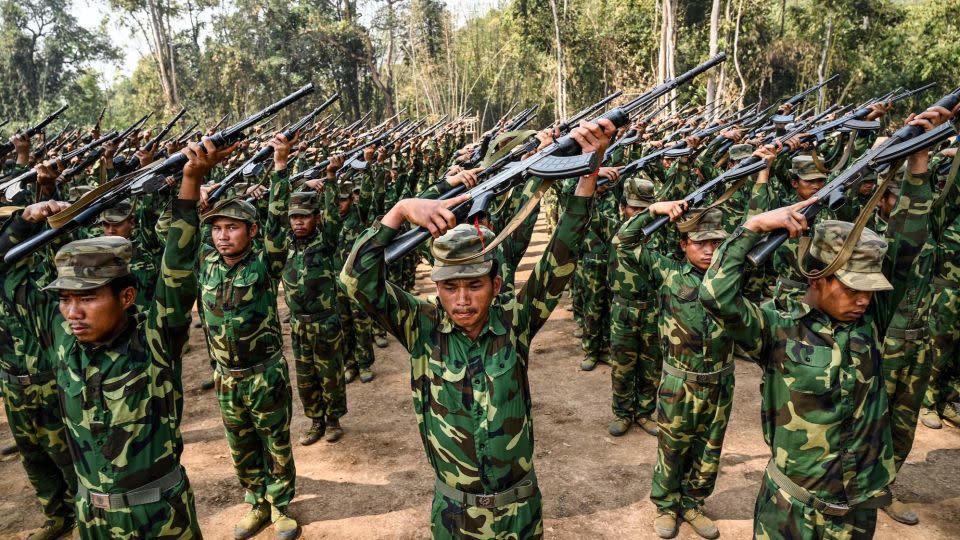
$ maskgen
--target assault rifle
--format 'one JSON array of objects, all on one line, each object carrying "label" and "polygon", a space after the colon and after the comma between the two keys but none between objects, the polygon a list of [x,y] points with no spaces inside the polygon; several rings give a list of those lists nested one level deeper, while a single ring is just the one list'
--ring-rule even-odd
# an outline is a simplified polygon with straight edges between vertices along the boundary
[{"label": "assault rifle", "polygon": [[[824,208],[837,209],[845,204],[847,190],[856,184],[868,169],[878,169],[892,162],[900,160],[919,150],[939,143],[956,134],[956,127],[952,122],[948,121],[927,132],[920,126],[904,125],[882,143],[867,152],[813,195],[817,200],[800,211],[811,225],[816,215]],[[789,235],[785,230],[778,230],[771,233],[748,253],[747,258],[753,265],[758,266],[764,263],[774,251],[788,239]],[[960,101],[960,87],[938,100],[933,106],[940,106],[952,110]]]},{"label": "assault rifle", "polygon": [[[68,105],[64,105],[52,113],[35,125],[21,132],[26,137],[31,137],[45,128],[49,124],[63,113],[68,107]],[[3,141],[0,145],[0,155],[4,155],[14,150],[14,143],[7,141]]]},{"label": "assault rifle", "polygon": [[[488,207],[496,197],[525,182],[530,174],[546,179],[568,178],[582,175],[596,170],[600,157],[594,153],[582,154],[578,143],[567,134],[528,158],[507,165],[497,174],[467,191],[472,198],[450,209],[460,223],[487,211]],[[684,84],[700,74],[724,61],[727,54],[721,53],[687,72],[644,93],[624,105],[613,108],[594,120],[607,119],[617,128],[628,124],[630,113]],[[399,236],[385,249],[385,260],[389,263],[402,257],[414,249],[431,235],[429,231],[419,226]],[[457,186],[445,195],[449,198],[464,192],[463,186]]]},{"label": "assault rifle", "polygon": [[173,127],[183,116],[186,112],[186,108],[182,108],[172,120],[166,124],[160,132],[143,146],[142,150],[149,152],[154,150],[159,143],[170,131]]},{"label": "assault rifle", "polygon": [[[185,154],[179,152],[165,160],[155,162],[143,170],[119,177],[106,184],[109,188],[101,194],[92,192],[82,197],[69,208],[51,217],[48,221],[51,227],[16,246],[4,255],[5,262],[13,263],[32,253],[52,241],[74,230],[100,215],[102,211],[133,196],[158,191],[166,186],[166,177],[180,172],[189,160]],[[313,83],[309,83],[291,94],[233,125],[209,137],[216,148],[223,148],[243,138],[245,131],[258,122],[310,94],[314,91]]]}]

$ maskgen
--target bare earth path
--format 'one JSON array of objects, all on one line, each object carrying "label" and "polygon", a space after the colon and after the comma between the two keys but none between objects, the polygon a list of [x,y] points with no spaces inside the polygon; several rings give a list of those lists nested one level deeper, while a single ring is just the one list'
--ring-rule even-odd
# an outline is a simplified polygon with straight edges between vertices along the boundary
[{"label": "bare earth path", "polygon": [[[619,439],[608,436],[605,428],[610,419],[610,369],[604,365],[587,374],[578,370],[582,350],[571,334],[575,327],[565,301],[535,340],[530,376],[536,439],[536,467],[543,495],[546,535],[553,538],[656,538],[652,531],[653,507],[648,498],[657,440],[636,429]],[[428,538],[433,477],[423,453],[411,407],[408,366],[405,353],[391,337],[388,349],[376,349],[375,380],[367,385],[356,382],[348,386],[349,414],[342,420],[347,435],[335,445],[322,442],[310,447],[295,446],[298,496],[290,508],[304,526],[304,538]],[[193,485],[205,538],[232,539],[233,525],[247,509],[233,471],[214,394],[196,389],[210,371],[200,329],[194,329],[183,372],[187,393],[182,429],[185,442],[183,461]],[[948,427],[936,432],[920,426],[917,443],[897,482],[902,499],[916,504],[922,523],[915,527],[900,526],[881,513],[876,538],[889,540],[906,538],[951,539],[960,536],[960,430]],[[738,364],[734,408],[726,437],[716,493],[707,501],[706,513],[718,519],[723,538],[750,538],[754,500],[769,453],[761,436],[759,420],[759,369],[750,364]],[[18,461],[0,462],[0,538],[22,538],[24,531],[40,525],[41,517],[31,489]],[[524,280],[547,240],[539,228],[518,278]],[[293,439],[308,426],[295,391]],[[0,445],[13,444],[4,416],[0,428]],[[429,294],[432,288],[421,267],[420,291]],[[696,538],[690,527],[684,525],[678,538]],[[273,539],[272,529],[266,528],[257,539]],[[293,374],[292,354],[287,348],[287,357]]]}]

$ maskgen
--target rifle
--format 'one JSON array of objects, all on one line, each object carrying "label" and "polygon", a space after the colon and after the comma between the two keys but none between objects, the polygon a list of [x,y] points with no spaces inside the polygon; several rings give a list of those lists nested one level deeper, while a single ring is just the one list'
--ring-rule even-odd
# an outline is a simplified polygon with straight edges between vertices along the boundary
[{"label": "rifle", "polygon": [[[212,192],[208,196],[208,204],[212,205],[241,177],[243,169],[252,164],[257,164],[265,161],[273,156],[274,148],[271,146],[265,146],[260,149],[250,158],[221,181],[220,185]],[[293,140],[297,133],[309,124],[319,114],[340,98],[339,93],[335,93],[323,103],[311,111],[287,129],[283,131],[283,135],[289,140]]]},{"label": "rifle", "polygon": [[170,131],[173,127],[183,116],[186,112],[186,108],[182,108],[172,120],[166,124],[160,132],[143,146],[142,150],[149,152],[154,150],[157,145]]},{"label": "rifle", "polygon": [[361,126],[372,114],[372,110],[365,114],[359,119],[345,128],[346,131],[351,131]]},{"label": "rifle", "polygon": [[225,122],[229,115],[229,113],[225,113],[221,118],[210,130],[215,131],[220,128],[224,122]]},{"label": "rifle", "polygon": [[407,107],[404,107],[402,110],[379,124],[372,128],[371,132],[376,132],[385,127],[393,120],[398,118],[399,116],[407,111]]},{"label": "rifle", "polygon": [[[345,156],[343,165],[337,172],[338,175],[347,168],[358,155],[361,155],[364,149],[370,146],[378,144],[389,137],[397,131],[406,127],[406,121],[385,132],[379,136],[367,142],[341,153]],[[317,178],[325,172],[331,159],[327,158],[321,162],[292,176],[289,180],[291,187],[299,187],[304,181]]]},{"label": "rifle", "polygon": [[181,144],[192,134],[194,129],[199,125],[199,122],[195,122],[187,128],[176,138],[171,141],[175,144]]},{"label": "rifle", "polygon": [[[66,163],[76,157],[85,153],[91,149],[96,147],[116,137],[118,133],[114,131],[79,148],[62,155],[58,156],[55,160]],[[36,180],[38,174],[36,167],[26,171],[1,185],[0,186],[0,192],[5,193],[12,188],[25,185],[29,182]]]},{"label": "rifle", "polygon": [[95,125],[95,129],[99,129],[101,126],[102,121],[104,117],[105,113],[107,109],[106,107],[103,107],[100,113],[97,118]]},{"label": "rifle", "polygon": [[[179,152],[161,162],[154,162],[150,167],[115,179],[108,184],[110,188],[101,194],[92,192],[82,197],[71,207],[57,215],[59,219],[48,221],[52,227],[16,246],[5,254],[4,260],[8,263],[16,262],[52,241],[72,231],[100,215],[103,210],[115,206],[118,202],[140,194],[158,191],[166,186],[166,177],[181,171],[188,161],[186,154]],[[296,91],[241,121],[209,137],[216,148],[223,148],[243,138],[245,130],[314,91],[313,83],[309,83]]]},{"label": "rifle", "polygon": [[67,131],[71,129],[69,125],[61,130],[56,136],[45,142],[43,146],[33,152],[32,156],[34,160],[40,159],[45,155],[53,148],[58,148],[64,144],[68,139],[63,137]]},{"label": "rifle", "polygon": [[[447,120],[448,114],[444,114],[439,121],[412,137],[411,139],[424,138],[429,136]],[[409,141],[401,147],[400,151],[404,152],[408,150],[412,143],[412,141]]]},{"label": "rifle", "polygon": [[[28,128],[21,133],[29,138],[33,136],[38,132],[42,130],[49,124],[63,113],[68,107],[68,105],[63,105],[57,110],[50,114],[34,126]],[[4,155],[12,151],[15,147],[13,143],[8,141],[3,141],[0,145],[0,155]]]},{"label": "rifle", "polygon": [[[762,170],[767,166],[766,162],[759,157],[751,156],[742,160],[734,167],[725,171],[718,176],[705,183],[682,199],[687,202],[687,213],[703,202],[712,193],[718,191],[728,183],[749,176]],[[829,110],[808,121],[797,125],[789,132],[771,141],[772,144],[783,144],[791,138],[801,133],[810,126],[830,113]],[[640,230],[647,238],[670,221],[669,216],[659,215]]]},{"label": "rifle", "polygon": [[[460,223],[486,212],[489,205],[495,198],[523,182],[531,175],[547,179],[568,178],[585,174],[596,170],[600,157],[594,153],[578,154],[580,147],[572,137],[566,135],[522,161],[510,163],[497,174],[469,190],[470,199],[450,209]],[[726,60],[726,53],[721,53],[675,78],[656,86],[627,103],[610,110],[594,120],[607,119],[617,128],[627,125],[631,112],[648,104],[711,68]],[[386,249],[384,255],[387,263],[397,260],[416,248],[419,244],[431,236],[429,231],[419,226],[399,236]],[[463,186],[456,186],[446,194],[448,199],[466,191]]]}]

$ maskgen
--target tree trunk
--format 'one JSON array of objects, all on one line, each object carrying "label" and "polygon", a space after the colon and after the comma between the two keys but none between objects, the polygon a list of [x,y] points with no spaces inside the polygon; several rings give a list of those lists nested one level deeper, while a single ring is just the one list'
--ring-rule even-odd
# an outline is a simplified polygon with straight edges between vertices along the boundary
[{"label": "tree trunk", "polygon": [[741,69],[738,56],[738,50],[739,36],[742,16],[743,0],[739,0],[737,7],[737,11],[733,44],[733,56],[734,64],[740,83],[740,91],[738,99],[738,107],[743,108],[743,102],[746,91],[746,82]]},{"label": "tree trunk", "polygon": [[567,117],[566,110],[566,84],[564,60],[560,31],[559,13],[557,7],[556,0],[550,0],[550,4],[553,16],[555,40],[557,71],[555,115],[558,119],[563,119]]},{"label": "tree trunk", "polygon": [[[825,79],[825,73],[829,55],[829,51],[832,43],[832,37],[834,22],[834,16],[831,12],[828,16],[822,52],[818,68],[818,83],[822,85]],[[818,112],[823,110],[826,96],[826,88],[823,85],[818,92],[817,109]]]},{"label": "tree trunk", "polygon": [[[677,0],[662,0],[662,14],[660,38],[660,45],[658,57],[657,82],[661,83],[674,77],[675,73],[674,56],[676,37],[675,26],[676,4]],[[676,100],[670,106],[671,112],[676,112]],[[675,97],[676,92],[671,90],[669,98]]]},{"label": "tree trunk", "polygon": [[173,53],[172,41],[170,37],[169,19],[165,15],[157,0],[147,0],[147,6],[151,38],[149,40],[153,56],[158,69],[158,74],[164,96],[165,105],[167,109],[172,110],[176,109],[180,103]]},{"label": "tree trunk", "polygon": [[[709,41],[709,57],[713,57],[718,54],[719,44],[719,28],[720,8],[721,0],[713,0],[711,14]],[[716,103],[717,91],[721,75],[718,70],[714,70],[707,82],[706,99],[707,107],[705,111],[705,117],[709,119],[713,118],[714,114],[719,108]]]}]

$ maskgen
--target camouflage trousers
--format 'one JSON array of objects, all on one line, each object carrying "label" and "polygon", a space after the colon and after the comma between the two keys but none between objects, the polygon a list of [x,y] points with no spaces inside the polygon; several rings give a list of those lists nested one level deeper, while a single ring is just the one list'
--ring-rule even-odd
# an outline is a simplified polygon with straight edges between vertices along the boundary
[{"label": "camouflage trousers", "polygon": [[74,498],[77,482],[66,438],[66,433],[61,415],[56,381],[52,380],[45,383],[24,386],[0,381],[8,423],[21,457],[23,467],[40,503],[42,512],[47,519],[74,519]]},{"label": "camouflage trousers", "polygon": [[765,472],[754,509],[754,538],[761,540],[841,540],[872,539],[876,523],[877,509],[855,509],[844,516],[831,516],[822,514],[811,507],[796,501],[777,487]]},{"label": "camouflage trousers", "polygon": [[717,384],[698,384],[664,373],[659,386],[657,406],[659,431],[657,461],[653,469],[651,499],[658,508],[681,514],[683,510],[699,507],[713,491],[718,473],[723,440],[731,409],[734,387],[733,373],[723,376]]},{"label": "camouflage trousers", "polygon": [[287,365],[282,358],[261,373],[239,378],[221,375],[217,370],[214,379],[217,396],[231,454],[240,484],[246,491],[245,502],[256,504],[266,501],[277,507],[286,507],[295,495],[295,469],[290,438],[290,424],[292,413],[292,396]]},{"label": "camouflage trousers", "polygon": [[332,322],[319,322],[301,323],[294,315],[291,319],[291,337],[297,375],[297,387],[307,418],[322,420],[337,420],[347,412],[346,393],[342,362],[343,344],[342,334],[338,319],[332,317]]},{"label": "camouflage trousers", "polygon": [[80,538],[85,540],[142,539],[174,540],[201,539],[202,535],[198,522],[193,493],[185,474],[184,480],[176,486],[162,493],[160,501],[121,509],[109,510],[94,507],[85,500],[77,500],[77,524]]},{"label": "camouflage trousers", "polygon": [[933,300],[929,322],[930,337],[932,344],[932,363],[928,384],[923,401],[923,407],[942,413],[945,404],[958,399],[956,382],[960,376],[960,307],[960,288],[943,288],[936,292]]},{"label": "camouflage trousers", "polygon": [[541,207],[545,209],[547,232],[550,236],[556,228],[559,216],[559,202],[556,193],[553,189],[548,189],[544,194],[542,198]]},{"label": "camouflage trousers", "polygon": [[627,302],[618,300],[615,296],[610,316],[611,320],[610,344],[612,368],[612,407],[614,416],[632,421],[644,417],[652,417],[656,409],[657,388],[661,375],[661,350],[658,342],[657,311],[654,303]]},{"label": "camouflage trousers", "polygon": [[900,329],[888,328],[883,345],[882,354],[882,367],[889,406],[890,421],[893,443],[895,468],[899,470],[912,448],[921,404],[930,378],[931,362],[926,328],[922,328],[917,332],[906,332]]},{"label": "camouflage trousers", "polygon": [[373,339],[373,322],[360,306],[349,299],[343,289],[338,287],[338,302],[344,342],[344,369],[359,369],[370,368],[374,362]]},{"label": "camouflage trousers", "polygon": [[580,274],[581,295],[581,316],[583,325],[583,348],[588,356],[599,359],[610,354],[610,302],[611,298],[608,278],[609,262],[605,256],[601,258],[585,258],[577,265],[576,272]]},{"label": "camouflage trousers", "polygon": [[513,540],[539,539],[543,537],[542,506],[541,495],[538,489],[534,495],[524,500],[494,508],[467,507],[440,494],[435,493],[431,509],[431,536],[437,540],[484,539]]}]

